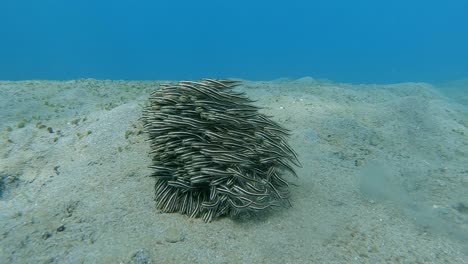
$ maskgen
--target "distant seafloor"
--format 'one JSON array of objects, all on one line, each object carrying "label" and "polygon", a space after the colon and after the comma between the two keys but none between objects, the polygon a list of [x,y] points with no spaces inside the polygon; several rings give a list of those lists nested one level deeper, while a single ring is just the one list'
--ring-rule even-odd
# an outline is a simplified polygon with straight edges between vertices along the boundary
[{"label": "distant seafloor", "polygon": [[298,179],[291,178],[292,207],[260,215],[245,216],[239,219],[221,218],[209,223],[178,214],[166,214],[156,211],[154,199],[154,178],[149,177],[151,160],[147,141],[139,117],[150,92],[157,89],[161,81],[118,81],[89,79],[66,81],[0,81],[0,263],[467,263],[468,247],[468,87],[461,84],[452,97],[441,88],[423,83],[407,83],[388,85],[354,85],[303,78],[298,80],[244,81],[236,90],[245,92],[267,114],[293,132],[289,142],[298,153],[303,167],[297,170]]}]

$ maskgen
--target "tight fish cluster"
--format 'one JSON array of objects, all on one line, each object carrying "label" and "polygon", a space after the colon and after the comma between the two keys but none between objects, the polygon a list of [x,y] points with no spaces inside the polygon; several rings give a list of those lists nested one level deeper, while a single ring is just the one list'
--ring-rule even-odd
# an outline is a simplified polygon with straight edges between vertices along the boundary
[{"label": "tight fish cluster", "polygon": [[161,89],[152,93],[143,113],[144,126],[149,135],[153,160],[153,175],[157,180],[155,189],[157,206],[162,212],[179,212],[194,217],[202,216],[206,222],[223,215],[233,215],[246,210],[258,211],[277,206],[289,204],[288,184],[281,176],[285,170],[295,174],[292,164],[299,166],[297,156],[284,139],[290,132],[259,112],[259,108],[251,104],[250,100],[242,93],[231,91],[239,82],[231,80],[222,80],[204,79],[200,82],[182,81],[173,85],[162,85]]}]

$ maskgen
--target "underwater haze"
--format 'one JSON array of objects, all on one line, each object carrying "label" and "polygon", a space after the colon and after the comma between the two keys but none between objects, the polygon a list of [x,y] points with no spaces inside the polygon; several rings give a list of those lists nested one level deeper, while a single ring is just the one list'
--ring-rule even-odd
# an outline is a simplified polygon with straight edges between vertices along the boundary
[{"label": "underwater haze", "polygon": [[390,83],[410,81],[440,82],[468,77],[468,2],[463,0],[430,1],[382,1],[360,0],[308,1],[302,0],[280,1],[139,1],[117,0],[113,1],[3,0],[0,4],[0,80],[96,78],[101,79],[198,79],[204,77],[233,77],[257,80],[268,80],[280,78],[297,78],[305,76],[344,82],[365,83]]}]

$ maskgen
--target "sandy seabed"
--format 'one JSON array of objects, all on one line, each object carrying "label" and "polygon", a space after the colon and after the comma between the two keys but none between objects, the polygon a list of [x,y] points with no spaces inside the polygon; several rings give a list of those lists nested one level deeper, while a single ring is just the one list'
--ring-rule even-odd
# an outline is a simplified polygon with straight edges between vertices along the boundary
[{"label": "sandy seabed", "polygon": [[245,215],[237,219],[221,218],[209,223],[178,214],[166,214],[156,211],[154,199],[154,180],[151,176],[149,149],[139,116],[150,92],[157,89],[161,81],[102,81],[90,79],[67,81],[0,81],[0,263],[468,263],[468,93],[461,92],[455,97],[445,94],[438,88],[424,83],[408,83],[389,85],[354,85],[315,80],[309,77],[296,80],[279,80],[268,82],[245,81],[235,90],[246,92],[266,114],[292,131],[289,143],[298,153],[303,167],[297,170],[299,178],[290,177],[293,207],[255,215]]}]

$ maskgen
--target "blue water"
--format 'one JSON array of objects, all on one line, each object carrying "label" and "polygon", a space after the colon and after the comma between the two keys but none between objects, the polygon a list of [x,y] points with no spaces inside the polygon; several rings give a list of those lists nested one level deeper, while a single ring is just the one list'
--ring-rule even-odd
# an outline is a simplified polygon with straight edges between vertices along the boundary
[{"label": "blue water", "polygon": [[0,5],[0,80],[101,78],[110,79],[197,79],[203,77],[236,77],[255,80],[309,76],[347,82],[382,83],[409,81],[439,82],[468,77],[468,0],[432,1],[373,1],[369,0],[347,1],[343,0],[299,1],[140,1],[118,0],[111,1],[1,0]]}]

